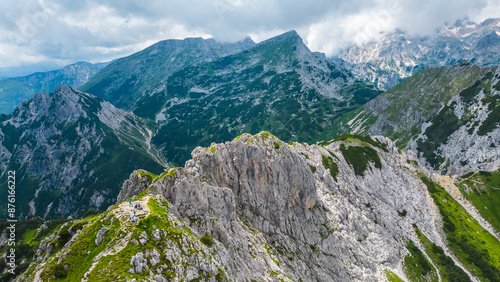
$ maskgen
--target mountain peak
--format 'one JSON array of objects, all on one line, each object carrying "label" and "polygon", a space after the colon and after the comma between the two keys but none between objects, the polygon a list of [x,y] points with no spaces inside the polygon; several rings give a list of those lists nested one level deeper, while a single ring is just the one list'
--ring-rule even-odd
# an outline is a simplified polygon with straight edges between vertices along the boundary
[{"label": "mountain peak", "polygon": [[298,33],[294,30],[289,30],[291,31],[288,31],[282,34],[282,36],[289,36],[296,37],[300,37]]},{"label": "mountain peak", "polygon": [[280,35],[274,37],[270,39],[264,41],[261,43],[270,43],[275,42],[288,41],[292,42],[299,43],[299,42],[303,44],[302,39],[298,33],[294,30],[290,30],[290,31],[284,33]]},{"label": "mountain peak", "polygon": [[64,85],[59,85],[58,87],[57,85],[54,91],[54,93],[68,93],[66,92],[71,91],[73,90],[70,86]]},{"label": "mountain peak", "polygon": [[299,35],[295,30],[291,30],[282,34],[261,42],[255,47],[257,48],[266,50],[266,52],[279,53],[297,54],[297,52],[302,53],[310,53],[310,51],[307,47],[303,42],[301,37]]}]

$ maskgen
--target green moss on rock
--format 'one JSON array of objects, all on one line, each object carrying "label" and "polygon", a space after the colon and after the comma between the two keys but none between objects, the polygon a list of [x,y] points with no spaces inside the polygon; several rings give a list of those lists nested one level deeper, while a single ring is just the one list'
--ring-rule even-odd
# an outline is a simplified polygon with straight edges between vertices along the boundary
[{"label": "green moss on rock", "polygon": [[382,167],[380,159],[376,150],[368,146],[351,146],[347,147],[343,144],[341,144],[340,149],[344,157],[348,164],[352,166],[356,175],[360,176],[364,176],[364,173],[368,167],[370,162],[374,163],[376,168],[381,169]]},{"label": "green moss on rock", "polygon": [[328,156],[322,155],[322,161],[323,165],[325,168],[330,170],[330,174],[335,181],[337,181],[337,175],[339,171],[339,169],[338,164],[334,161],[332,157]]},{"label": "green moss on rock", "polygon": [[309,167],[312,172],[315,173],[317,169],[316,167],[310,164],[308,164]]}]

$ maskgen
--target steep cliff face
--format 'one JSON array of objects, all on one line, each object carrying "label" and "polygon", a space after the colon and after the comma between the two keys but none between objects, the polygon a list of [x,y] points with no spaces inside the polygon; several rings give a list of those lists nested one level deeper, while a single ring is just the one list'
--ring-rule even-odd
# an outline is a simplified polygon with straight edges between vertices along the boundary
[{"label": "steep cliff face", "polygon": [[[123,185],[118,200],[132,199],[134,205],[140,203],[143,209],[137,210],[127,202],[118,203],[97,219],[75,221],[70,224],[81,230],[58,245],[48,248],[49,242],[58,242],[58,234],[42,243],[36,261],[20,279],[68,277],[90,281],[105,277],[124,280],[139,279],[162,281],[174,281],[198,279],[205,281],[225,280],[248,281],[255,280],[316,281],[383,280],[387,275],[435,280],[448,274],[436,271],[443,265],[427,257],[431,243],[444,249],[443,257],[450,256],[448,265],[468,278],[453,252],[447,246],[441,223],[440,211],[427,191],[428,183],[421,170],[388,140],[382,137],[375,139],[346,135],[336,141],[311,146],[299,143],[286,143],[265,132],[254,136],[244,134],[231,142],[196,148],[184,168],[170,168],[160,175],[155,175],[142,170],[134,172]],[[128,220],[136,211],[139,221],[135,223]],[[422,264],[426,265],[425,271],[415,271]],[[81,252],[88,252],[89,256],[77,257]],[[490,234],[478,227],[479,234]]]},{"label": "steep cliff face", "polygon": [[[404,250],[405,238],[410,238],[413,231],[412,224],[419,222],[427,229],[434,231],[435,226],[424,224],[432,221],[430,204],[417,175],[395,175],[393,170],[400,170],[402,166],[380,149],[380,154],[383,171],[370,164],[363,177],[356,176],[354,171],[345,161],[339,148],[339,143],[324,147],[316,146],[311,147],[296,143],[289,145],[264,133],[255,137],[244,135],[236,142],[214,145],[208,149],[198,148],[193,152],[193,160],[188,162],[184,170],[179,173],[181,177],[170,187],[159,181],[150,188],[165,196],[177,209],[181,215],[198,219],[193,226],[202,233],[210,234],[225,245],[230,250],[232,269],[229,275],[239,280],[254,275],[255,279],[264,276],[269,266],[251,263],[252,259],[241,240],[242,235],[254,245],[259,245],[249,232],[242,232],[245,225],[258,231],[259,239],[271,246],[277,246],[278,271],[295,279],[341,280],[360,279],[374,279],[382,272],[382,262],[397,269],[399,261],[398,252]],[[403,221],[396,211],[408,211],[407,217]],[[251,261],[245,264],[235,258],[246,258]],[[222,226],[210,224],[217,217]],[[218,200],[226,193],[230,194],[225,201]],[[362,145],[353,140],[352,147]],[[213,208],[222,204],[221,208]]]},{"label": "steep cliff face", "polygon": [[[2,175],[8,170],[15,170],[18,190],[17,207],[17,216],[22,218],[30,213],[45,217],[77,215],[89,209],[104,209],[115,201],[121,183],[135,167],[139,163],[155,170],[162,170],[161,159],[149,143],[151,132],[144,121],[131,114],[115,108],[109,103],[82,92],[76,91],[66,86],[59,86],[52,94],[39,93],[33,99],[22,104],[10,115],[2,118],[0,125],[0,158],[2,158]],[[6,176],[2,181],[2,191],[6,191]],[[7,202],[2,202],[3,208]]]}]

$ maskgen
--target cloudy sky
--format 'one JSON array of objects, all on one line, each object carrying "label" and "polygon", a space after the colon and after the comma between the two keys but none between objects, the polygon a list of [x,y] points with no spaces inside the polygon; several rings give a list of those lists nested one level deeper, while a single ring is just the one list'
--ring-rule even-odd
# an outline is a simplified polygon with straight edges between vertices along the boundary
[{"label": "cloudy sky", "polygon": [[97,1],[89,0],[2,0],[0,4],[0,76],[25,74],[37,71],[51,69],[79,61],[101,62],[128,55],[163,39],[181,39],[187,37],[213,37],[221,41],[237,41],[248,35],[258,42],[292,29],[296,29],[312,51],[320,51],[332,56],[349,46],[378,38],[380,34],[399,28],[414,34],[427,35],[446,22],[453,22],[466,16],[478,23],[489,17],[500,17],[500,0],[317,0],[311,1],[269,0],[152,0],[146,1],[112,0]]}]

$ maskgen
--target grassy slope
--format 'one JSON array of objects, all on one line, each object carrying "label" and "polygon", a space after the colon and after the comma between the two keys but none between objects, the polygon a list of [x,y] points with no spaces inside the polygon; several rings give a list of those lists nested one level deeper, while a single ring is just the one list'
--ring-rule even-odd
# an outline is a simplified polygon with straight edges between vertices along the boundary
[{"label": "grassy slope", "polygon": [[[175,244],[180,248],[186,248],[191,254],[206,256],[206,251],[202,251],[200,246],[211,246],[215,243],[210,236],[206,235],[199,238],[193,235],[190,229],[182,222],[172,218],[168,210],[169,204],[164,200],[160,202],[155,198],[151,198],[147,204],[151,212],[147,217],[142,217],[138,224],[116,219],[112,213],[113,209],[107,211],[100,216],[72,221],[59,232],[55,239],[51,242],[55,247],[41,275],[44,281],[79,281],[90,268],[95,257],[100,253],[124,240],[128,244],[118,252],[101,257],[88,277],[89,281],[118,281],[143,278],[151,273],[159,271],[166,277],[174,278],[178,262],[166,260],[165,255],[160,255],[160,262],[153,268],[146,270],[141,274],[133,274],[129,273],[131,257],[139,252],[156,249],[160,251],[171,247]],[[72,226],[81,230],[79,234],[67,249],[61,248],[69,239],[65,232]],[[96,234],[104,227],[108,228],[103,240],[99,245],[95,244]],[[144,231],[149,239],[144,245],[131,243],[132,238],[139,241],[139,237]],[[152,226],[164,234],[162,240],[157,241],[153,240]],[[28,277],[32,277],[36,266],[32,266],[27,273]],[[220,268],[216,279],[223,279],[224,273]],[[209,273],[203,273],[201,277],[206,279],[215,275]],[[192,264],[186,260],[183,265],[184,269]],[[61,257],[60,249],[66,254]],[[166,269],[162,269],[161,265],[167,265]],[[162,177],[151,174],[155,178]],[[187,245],[181,244],[187,240]],[[138,199],[142,198],[139,194]]]},{"label": "grassy slope", "polygon": [[[481,68],[475,65],[460,64],[452,67],[446,67],[428,68],[407,79],[375,98],[372,103],[386,100],[390,103],[383,108],[380,113],[374,113],[368,106],[364,106],[359,109],[345,114],[340,120],[341,125],[337,127],[337,134],[353,131],[356,125],[362,124],[361,130],[356,133],[365,134],[378,118],[382,117],[386,119],[391,123],[402,126],[402,122],[401,117],[409,116],[418,113],[428,120],[432,118],[438,110],[463,89],[468,87],[494,68]],[[395,141],[400,148],[405,147],[409,140],[420,133],[421,122],[418,121],[414,124],[406,124],[407,128],[398,128],[393,126],[389,126],[382,128],[383,134]],[[360,123],[353,122],[351,125],[346,124],[357,115],[356,121],[363,121]],[[361,111],[365,111],[358,116]]]},{"label": "grassy slope", "polygon": [[404,271],[407,277],[412,281],[431,281],[435,282],[438,281],[438,276],[436,270],[427,259],[419,248],[410,240],[407,244],[406,249],[411,253],[404,258]]},{"label": "grassy slope", "polygon": [[[15,271],[16,276],[26,270],[33,259],[34,254],[42,239],[56,231],[64,223],[68,221],[67,219],[60,219],[48,221],[45,222],[47,229],[43,229],[37,233],[37,230],[44,222],[41,218],[33,216],[25,221],[19,221],[15,224],[16,226],[15,232],[16,244],[14,248],[15,249],[17,266]],[[0,270],[2,274],[0,276],[0,281],[7,281],[14,276],[3,272],[7,267],[4,260],[0,258]],[[9,225],[6,220],[0,220],[0,230],[5,230]],[[12,246],[6,245],[0,248],[0,254],[8,253],[7,252]],[[22,264],[20,262],[26,258],[26,262]]]},{"label": "grassy slope", "polygon": [[500,281],[500,242],[492,235],[482,228],[476,220],[470,216],[462,206],[455,200],[441,187],[424,176],[421,176],[422,181],[426,184],[428,190],[438,207],[443,219],[443,228],[450,248],[456,255],[462,264],[474,275],[483,279],[490,279],[490,281]]},{"label": "grassy slope", "polygon": [[415,228],[418,237],[423,246],[426,253],[439,270],[439,276],[441,277],[442,281],[465,282],[471,281],[467,274],[459,267],[455,265],[454,261],[448,256],[444,252],[442,248],[438,246],[433,242],[428,239],[418,228]]},{"label": "grassy slope", "polygon": [[467,177],[460,182],[458,186],[462,193],[478,210],[482,216],[484,218],[495,228],[497,232],[500,232],[500,170],[493,172],[477,172]]}]

